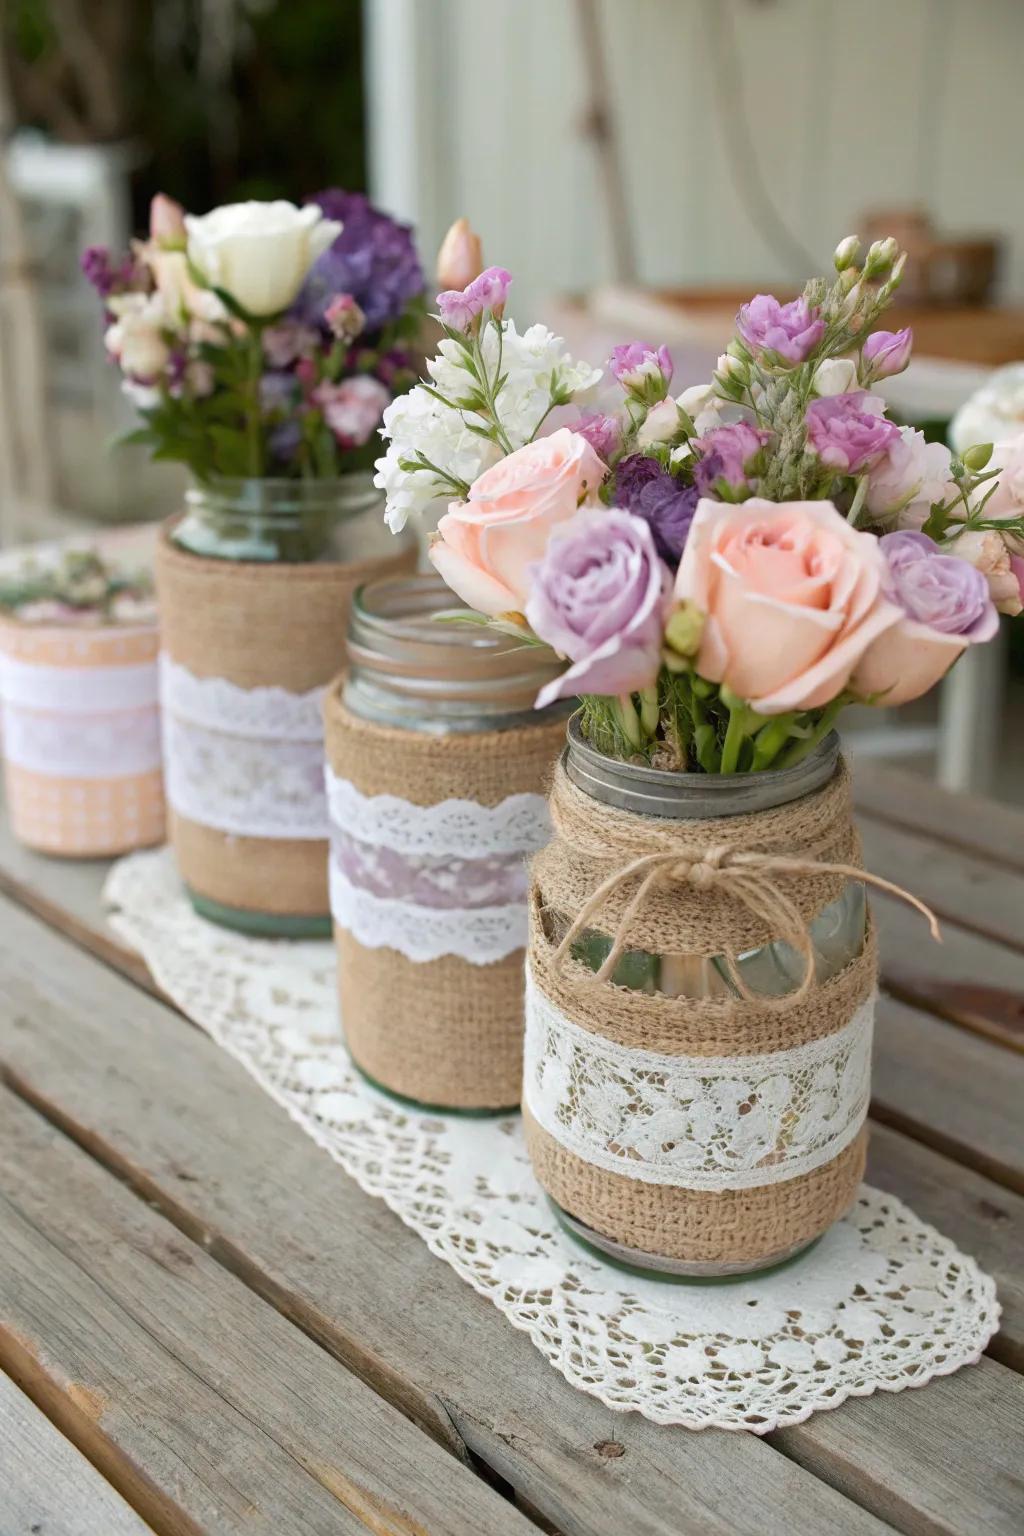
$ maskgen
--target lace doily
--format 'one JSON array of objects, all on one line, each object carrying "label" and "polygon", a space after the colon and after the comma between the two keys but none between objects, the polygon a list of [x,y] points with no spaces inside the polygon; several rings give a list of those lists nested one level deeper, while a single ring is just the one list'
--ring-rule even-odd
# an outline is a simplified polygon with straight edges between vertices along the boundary
[{"label": "lace doily", "polygon": [[673,1056],[628,1048],[586,1030],[568,1019],[527,975],[524,1098],[537,1122],[564,1146],[594,1166],[651,1184],[680,1184],[703,1192],[750,1188],[798,1177],[835,1158],[856,1136],[866,1116],[869,1102],[874,999],[865,1002],[846,1026],[834,1033],[782,1052],[724,1058]]},{"label": "lace doily", "polygon": [[711,1426],[765,1433],[876,1390],[900,1391],[975,1362],[999,1324],[994,1284],[973,1261],[894,1198],[864,1185],[854,1211],[802,1257],[774,1274],[721,1286],[680,1285],[634,1277],[603,1263],[565,1235],[533,1178],[517,1119],[480,1120],[413,1113],[368,1087],[352,1069],[337,1032],[334,948],[328,943],[284,943],[249,939],[203,922],[185,901],[169,853],[130,856],[113,869],[108,888],[116,929],[142,952],[159,984],[187,1015],[207,1030],[369,1194],[380,1197],[477,1291],[488,1297],[570,1382],[613,1408],[696,1429]]}]

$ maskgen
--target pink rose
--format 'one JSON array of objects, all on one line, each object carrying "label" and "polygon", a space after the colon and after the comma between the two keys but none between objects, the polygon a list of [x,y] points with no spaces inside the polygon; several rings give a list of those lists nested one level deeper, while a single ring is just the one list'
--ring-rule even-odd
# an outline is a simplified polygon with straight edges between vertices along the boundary
[{"label": "pink rose", "polygon": [[467,501],[452,503],[438,525],[438,536],[428,552],[432,563],[451,588],[472,608],[491,616],[524,609],[530,588],[529,567],[543,559],[553,529],[572,518],[581,504],[593,497],[608,471],[587,440],[565,427],[514,452],[476,478]]},{"label": "pink rose", "polygon": [[738,507],[705,499],[699,502],[676,579],[675,599],[692,602],[707,615],[696,666],[700,676],[727,686],[761,713],[773,714],[822,707],[842,691],[869,643],[901,617],[901,610],[882,593],[887,568],[875,536],[853,530],[831,503],[822,501],[775,503],[752,497]]},{"label": "pink rose", "polygon": [[312,398],[323,412],[325,423],[341,446],[348,448],[359,446],[366,442],[380,423],[383,411],[392,399],[390,391],[376,379],[365,375],[358,375],[343,380],[337,384],[322,383],[314,389]]},{"label": "pink rose", "polygon": [[992,530],[976,530],[962,533],[949,547],[957,556],[975,566],[987,579],[991,598],[998,612],[1014,617],[1024,611],[1024,561],[1011,553],[1001,534]]}]

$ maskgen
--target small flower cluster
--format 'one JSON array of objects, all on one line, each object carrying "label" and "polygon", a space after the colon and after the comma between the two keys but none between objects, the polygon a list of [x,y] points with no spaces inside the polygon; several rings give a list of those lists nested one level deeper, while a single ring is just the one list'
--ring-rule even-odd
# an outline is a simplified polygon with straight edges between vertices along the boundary
[{"label": "small flower cluster", "polygon": [[897,706],[931,689],[967,647],[993,638],[1000,611],[1020,612],[1024,559],[1024,434],[1011,443],[970,447],[958,455],[890,419],[873,385],[907,367],[912,333],[875,328],[899,283],[904,261],[893,240],[874,243],[859,264],[859,243],[852,236],[837,248],[833,281],[812,280],[794,302],[758,294],[737,315],[736,333],[709,383],[669,396],[674,367],[667,348],[632,343],[614,349],[608,365],[622,400],[614,412],[583,411],[557,428],[548,415],[595,385],[593,373],[563,356],[555,339],[536,326],[520,337],[504,312],[510,276],[500,268],[476,271],[438,300],[446,335],[426,382],[385,413],[386,456],[378,465],[392,527],[440,496],[448,501],[429,552],[432,563],[471,610],[530,643],[548,644],[568,665],[536,702],[580,696],[585,733],[600,750],[681,770],[754,771],[796,763],[824,737],[847,702]]},{"label": "small flower cluster", "polygon": [[363,195],[333,189],[321,193],[300,209],[284,202],[228,204],[198,218],[161,194],[152,203],[149,236],[120,261],[99,247],[86,250],[81,266],[103,301],[107,322],[105,347],[123,374],[123,385],[145,422],[132,439],[148,444],[160,458],[183,460],[202,481],[214,476],[331,476],[372,462],[373,438],[387,406],[416,380],[411,345],[422,317],[423,276],[410,230],[373,207]]},{"label": "small flower cluster", "polygon": [[22,623],[90,628],[108,624],[152,623],[156,618],[156,602],[150,575],[144,572],[123,570],[112,565],[93,547],[65,549],[55,565],[31,557],[0,581],[0,610]]}]

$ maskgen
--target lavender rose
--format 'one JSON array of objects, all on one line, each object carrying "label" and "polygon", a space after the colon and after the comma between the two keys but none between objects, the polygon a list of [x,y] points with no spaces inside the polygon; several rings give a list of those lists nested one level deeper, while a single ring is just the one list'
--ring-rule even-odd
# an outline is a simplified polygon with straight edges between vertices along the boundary
[{"label": "lavender rose", "polygon": [[899,428],[883,416],[884,402],[865,391],[855,391],[814,400],[806,409],[808,448],[819,457],[822,464],[841,473],[855,474],[877,462],[900,437]]},{"label": "lavender rose", "polygon": [[825,324],[819,317],[818,308],[812,308],[803,297],[783,305],[771,294],[758,294],[748,303],[742,306],[737,316],[737,328],[743,340],[754,353],[772,352],[789,364],[796,365],[804,361],[820,343],[825,331]]},{"label": "lavender rose", "polygon": [[532,569],[532,586],[525,614],[535,633],[573,664],[537,695],[537,709],[561,698],[583,693],[614,697],[650,686],[657,677],[670,580],[668,572],[658,557],[650,527],[641,519],[619,510],[600,511],[582,511],[553,536],[542,561]]},{"label": "lavender rose", "polygon": [[636,453],[621,461],[616,471],[615,496],[617,505],[642,518],[651,529],[659,556],[674,568],[681,558],[700,494],[695,486],[682,484],[653,458]]}]

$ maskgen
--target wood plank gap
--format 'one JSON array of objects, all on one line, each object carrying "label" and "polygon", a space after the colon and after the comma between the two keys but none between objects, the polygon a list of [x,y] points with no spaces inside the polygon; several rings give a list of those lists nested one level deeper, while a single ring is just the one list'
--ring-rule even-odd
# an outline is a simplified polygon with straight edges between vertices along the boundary
[{"label": "wood plank gap", "polygon": [[870,1113],[871,1120],[898,1132],[940,1153],[951,1160],[979,1173],[1005,1188],[1018,1194],[1024,1194],[1024,1180],[1018,1170],[1009,1168],[974,1148],[970,1144],[945,1134],[936,1126],[915,1120],[908,1114],[888,1104],[873,1101]]}]

